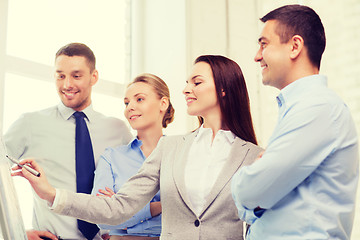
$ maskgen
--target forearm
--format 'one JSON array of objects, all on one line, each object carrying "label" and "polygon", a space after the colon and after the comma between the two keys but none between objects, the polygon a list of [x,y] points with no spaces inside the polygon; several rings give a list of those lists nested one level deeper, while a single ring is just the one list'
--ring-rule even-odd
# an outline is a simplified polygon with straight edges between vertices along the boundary
[{"label": "forearm", "polygon": [[127,203],[124,204],[115,197],[115,195],[111,198],[99,197],[86,194],[79,193],[75,193],[65,190],[59,190],[60,195],[58,203],[52,210],[58,214],[70,216],[90,222],[100,224],[112,225],[115,223],[120,224],[124,222],[133,216],[137,210],[136,206],[132,207]]},{"label": "forearm", "polygon": [[[99,227],[103,229],[115,230],[116,229],[127,229],[134,226],[139,224],[152,218],[150,211],[150,203],[148,203],[148,204],[133,216],[125,222],[120,224],[116,223],[117,225],[107,225],[99,224]],[[112,223],[114,224],[116,222]]]},{"label": "forearm", "polygon": [[151,202],[150,204],[150,208],[151,216],[154,217],[160,215],[162,212],[161,202]]},{"label": "forearm", "polygon": [[159,170],[158,166],[144,163],[141,171],[136,175],[129,179],[117,193],[110,198],[106,197],[100,197],[84,194],[77,194],[63,190],[62,189],[58,205],[52,210],[61,214],[70,216],[94,223],[112,225],[115,223],[120,224],[133,216],[149,202],[159,190]]},{"label": "forearm", "polygon": [[[242,204],[247,209],[254,209],[258,207],[269,209],[305,180],[321,163],[332,151],[332,143],[336,138],[332,130],[326,114],[319,114],[319,108],[312,108],[304,117],[304,113],[288,117],[283,124],[278,125],[262,158],[251,165],[242,168],[234,175],[232,185],[232,190],[238,202]],[[321,132],[322,134],[314,134],[314,132]]]}]

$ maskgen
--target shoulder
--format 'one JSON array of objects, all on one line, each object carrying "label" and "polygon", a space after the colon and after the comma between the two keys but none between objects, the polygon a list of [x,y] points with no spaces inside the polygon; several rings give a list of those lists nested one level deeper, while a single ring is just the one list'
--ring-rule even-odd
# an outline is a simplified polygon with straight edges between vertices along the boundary
[{"label": "shoulder", "polygon": [[113,125],[123,126],[127,126],[126,125],[124,121],[120,119],[115,117],[107,116],[99,112],[95,111],[92,113],[93,121],[98,122],[105,123]]},{"label": "shoulder", "polygon": [[196,136],[197,132],[192,132],[184,135],[180,135],[164,136],[161,139],[162,142],[169,144],[176,144],[181,142],[185,142],[190,140],[194,138]]},{"label": "shoulder", "polygon": [[326,87],[321,86],[310,90],[299,99],[290,106],[289,107],[287,112],[284,117],[286,125],[282,126],[303,126],[311,124],[315,126],[320,125],[321,128],[326,128],[330,131],[334,132],[335,136],[340,127],[352,121],[351,113],[349,109],[343,100],[332,90]]},{"label": "shoulder", "polygon": [[30,121],[38,121],[42,119],[47,118],[47,120],[50,116],[54,116],[55,115],[57,111],[57,107],[55,106],[36,111],[31,112],[27,112],[20,115],[20,117],[15,121],[19,122],[23,122],[24,123]]},{"label": "shoulder", "polygon": [[265,150],[261,147],[255,144],[244,140],[240,138],[236,137],[235,140],[236,145],[235,146],[237,149],[240,144],[247,152],[247,156],[250,157],[256,157],[259,153],[264,151]]},{"label": "shoulder", "polygon": [[262,151],[265,150],[261,147],[255,144],[250,142],[246,142],[246,145],[250,150],[255,151]]},{"label": "shoulder", "polygon": [[339,110],[344,109],[346,106],[343,100],[332,90],[326,86],[319,85],[321,86],[315,86],[311,88],[307,88],[307,91],[305,91],[298,97],[296,101],[292,104],[294,109],[292,110],[298,110],[295,112],[300,113],[313,112],[317,115],[321,115],[323,114],[327,115]]},{"label": "shoulder", "polygon": [[[102,155],[107,156],[113,157],[114,156],[123,155],[132,150],[127,143],[123,145],[119,145],[111,147],[106,147]],[[131,144],[130,142],[129,144]]]}]

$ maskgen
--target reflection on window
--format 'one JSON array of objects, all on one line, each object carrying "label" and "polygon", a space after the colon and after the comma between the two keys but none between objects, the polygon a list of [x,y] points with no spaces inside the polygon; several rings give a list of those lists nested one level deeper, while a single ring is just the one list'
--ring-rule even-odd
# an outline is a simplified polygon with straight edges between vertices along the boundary
[{"label": "reflection on window", "polygon": [[62,46],[72,42],[81,42],[87,44],[95,53],[97,60],[97,67],[100,73],[100,78],[119,83],[124,83],[126,76],[126,40],[129,36],[125,33],[127,24],[126,7],[126,1],[112,0],[101,1],[95,0],[34,0],[30,1],[26,0],[9,0],[7,44],[7,54],[13,56],[48,65],[53,65],[55,53]]},{"label": "reflection on window", "polygon": [[[92,97],[94,109],[106,114],[124,119],[123,114],[123,93],[117,89],[122,89],[122,85],[127,82],[130,70],[129,59],[130,52],[128,48],[130,39],[129,32],[129,0],[108,0],[104,1],[92,0],[6,0],[8,4],[7,32],[0,32],[0,34],[6,34],[6,65],[0,75],[4,74],[4,91],[3,112],[3,132],[5,133],[9,127],[22,113],[35,111],[53,106],[60,102],[51,71],[54,61],[56,51],[61,47],[71,42],[81,42],[89,46],[95,53],[100,80],[94,87]],[[32,193],[28,183],[20,178],[14,178],[15,187],[18,194],[20,206],[24,222],[25,228],[31,228],[32,212]],[[96,86],[102,84],[101,90],[97,93]],[[109,92],[113,96],[106,96]]]}]

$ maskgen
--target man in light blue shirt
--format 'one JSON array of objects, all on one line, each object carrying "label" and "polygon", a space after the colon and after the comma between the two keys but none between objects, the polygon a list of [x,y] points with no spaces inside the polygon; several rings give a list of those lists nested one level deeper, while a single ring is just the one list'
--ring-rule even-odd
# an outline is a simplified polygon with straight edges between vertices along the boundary
[{"label": "man in light blue shirt", "polygon": [[354,215],[359,163],[358,158],[358,141],[355,126],[348,108],[334,92],[327,88],[326,77],[318,74],[322,54],[325,48],[325,32],[319,16],[309,7],[297,5],[289,5],[273,10],[261,19],[265,24],[259,40],[260,48],[254,60],[262,66],[263,83],[277,88],[281,90],[277,98],[279,109],[278,122],[264,154],[251,166],[243,167],[232,179],[232,193],[241,219],[251,224],[246,237],[251,240],[294,239],[350,239]]}]

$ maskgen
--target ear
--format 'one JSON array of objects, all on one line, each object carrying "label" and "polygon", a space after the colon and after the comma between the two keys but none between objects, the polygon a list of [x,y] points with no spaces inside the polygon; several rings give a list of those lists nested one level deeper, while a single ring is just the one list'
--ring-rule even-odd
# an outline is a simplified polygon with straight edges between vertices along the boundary
[{"label": "ear", "polygon": [[291,49],[290,58],[292,59],[296,59],[300,54],[304,47],[304,42],[303,38],[299,35],[295,35],[290,39]]},{"label": "ear", "polygon": [[223,98],[226,94],[224,90],[222,88],[222,96]]},{"label": "ear", "polygon": [[160,111],[165,112],[169,106],[169,99],[166,97],[162,97],[160,100]]},{"label": "ear", "polygon": [[91,74],[91,86],[95,85],[97,83],[99,76],[98,71],[95,69]]}]

